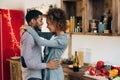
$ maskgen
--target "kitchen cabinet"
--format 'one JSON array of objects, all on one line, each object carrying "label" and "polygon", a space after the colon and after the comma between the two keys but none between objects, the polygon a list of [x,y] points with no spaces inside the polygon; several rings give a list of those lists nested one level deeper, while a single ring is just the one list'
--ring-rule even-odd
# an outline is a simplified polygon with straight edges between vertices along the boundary
[{"label": "kitchen cabinet", "polygon": [[8,60],[10,63],[10,80],[22,80],[22,75],[21,66],[20,59],[8,59]]},{"label": "kitchen cabinet", "polygon": [[67,19],[71,18],[69,17],[71,16],[82,17],[82,11],[81,13],[82,7],[82,0],[61,0],[62,5],[62,9],[64,9],[67,14]]},{"label": "kitchen cabinet", "polygon": [[[87,68],[88,64],[86,64],[78,70],[80,71],[76,73],[77,72],[73,72],[73,70],[67,67],[69,66],[66,64],[62,64],[63,69],[65,78],[63,79],[67,80],[70,79],[71,80],[75,79],[76,80],[82,80],[80,79],[85,80],[96,80],[94,79],[83,76],[85,71],[87,70]],[[7,59],[8,62],[9,60],[10,66],[10,77],[11,79],[9,80],[22,80],[22,75],[21,68],[21,64],[20,59]]]},{"label": "kitchen cabinet", "polygon": [[[78,26],[77,25],[77,22],[80,21],[81,23],[82,29],[82,33],[80,32],[69,32],[72,34],[78,34],[93,35],[99,35],[98,29],[99,29],[99,23],[104,16],[105,19],[106,15],[108,17],[111,17],[111,21],[109,21],[109,24],[105,30],[100,35],[115,36],[119,36],[120,34],[120,22],[119,24],[120,16],[120,9],[119,11],[120,4],[120,0],[61,0],[61,8],[65,11],[67,15],[67,18],[69,21],[71,16],[75,16],[76,20],[75,26],[74,27]],[[91,21],[94,20],[95,20],[96,26],[96,31],[90,31]],[[108,19],[110,18],[106,18]]]},{"label": "kitchen cabinet", "polygon": [[[22,69],[20,59],[21,58],[13,57],[13,59],[11,58],[6,60],[9,61],[10,65],[10,79],[8,80],[22,80],[22,72],[21,67]],[[63,79],[68,80],[68,74],[67,76],[64,70],[64,76],[65,78]],[[64,68],[66,66],[63,66],[63,70]]]}]

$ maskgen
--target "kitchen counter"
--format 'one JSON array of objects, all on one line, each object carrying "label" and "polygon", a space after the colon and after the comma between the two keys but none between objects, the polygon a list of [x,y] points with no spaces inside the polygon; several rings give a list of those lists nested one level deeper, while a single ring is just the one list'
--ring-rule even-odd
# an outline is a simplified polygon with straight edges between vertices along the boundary
[{"label": "kitchen counter", "polygon": [[65,77],[66,77],[70,80],[95,80],[97,79],[89,78],[84,76],[84,72],[87,70],[87,66],[89,65],[86,64],[79,69],[79,72],[74,72],[71,67],[70,69],[67,64],[62,64],[65,75]]}]

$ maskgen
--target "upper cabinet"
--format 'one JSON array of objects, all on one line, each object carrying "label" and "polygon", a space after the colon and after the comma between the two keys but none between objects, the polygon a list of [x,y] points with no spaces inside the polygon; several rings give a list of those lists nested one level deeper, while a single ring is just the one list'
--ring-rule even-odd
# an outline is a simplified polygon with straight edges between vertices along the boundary
[{"label": "upper cabinet", "polygon": [[87,34],[108,35],[119,35],[120,33],[120,21],[119,23],[120,17],[120,9],[119,11],[120,3],[119,5],[120,1],[120,0],[61,0],[61,3],[62,9],[66,12],[67,16],[67,23],[69,24],[68,28],[69,26],[69,31],[67,32],[74,33],[78,32],[76,33],[80,34],[78,33]]},{"label": "upper cabinet", "polygon": [[82,6],[82,0],[61,0],[62,2],[62,9],[64,9],[67,14],[67,18],[68,20],[71,16],[82,17],[82,10],[81,12]]}]

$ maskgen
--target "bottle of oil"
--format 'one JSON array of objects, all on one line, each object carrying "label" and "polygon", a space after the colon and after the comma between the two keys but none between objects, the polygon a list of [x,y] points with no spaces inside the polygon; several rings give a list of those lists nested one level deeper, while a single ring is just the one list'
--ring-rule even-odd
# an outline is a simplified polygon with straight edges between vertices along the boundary
[{"label": "bottle of oil", "polygon": [[70,19],[70,28],[71,26],[70,32],[72,32],[73,31],[74,33],[73,29],[74,31],[75,25],[75,16],[71,16]]},{"label": "bottle of oil", "polygon": [[73,70],[74,72],[78,72],[79,70],[79,62],[77,54],[77,51],[75,51],[75,56],[73,62]]}]

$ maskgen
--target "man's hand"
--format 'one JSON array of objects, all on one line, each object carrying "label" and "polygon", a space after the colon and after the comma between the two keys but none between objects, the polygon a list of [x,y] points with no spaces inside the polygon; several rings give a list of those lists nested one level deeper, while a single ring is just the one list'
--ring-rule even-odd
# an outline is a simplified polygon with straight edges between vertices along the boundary
[{"label": "man's hand", "polygon": [[55,60],[50,60],[47,64],[47,68],[50,69],[57,69],[59,66],[59,62]]},{"label": "man's hand", "polygon": [[21,37],[26,30],[28,26],[28,25],[25,24],[21,26],[20,29],[20,35]]}]

